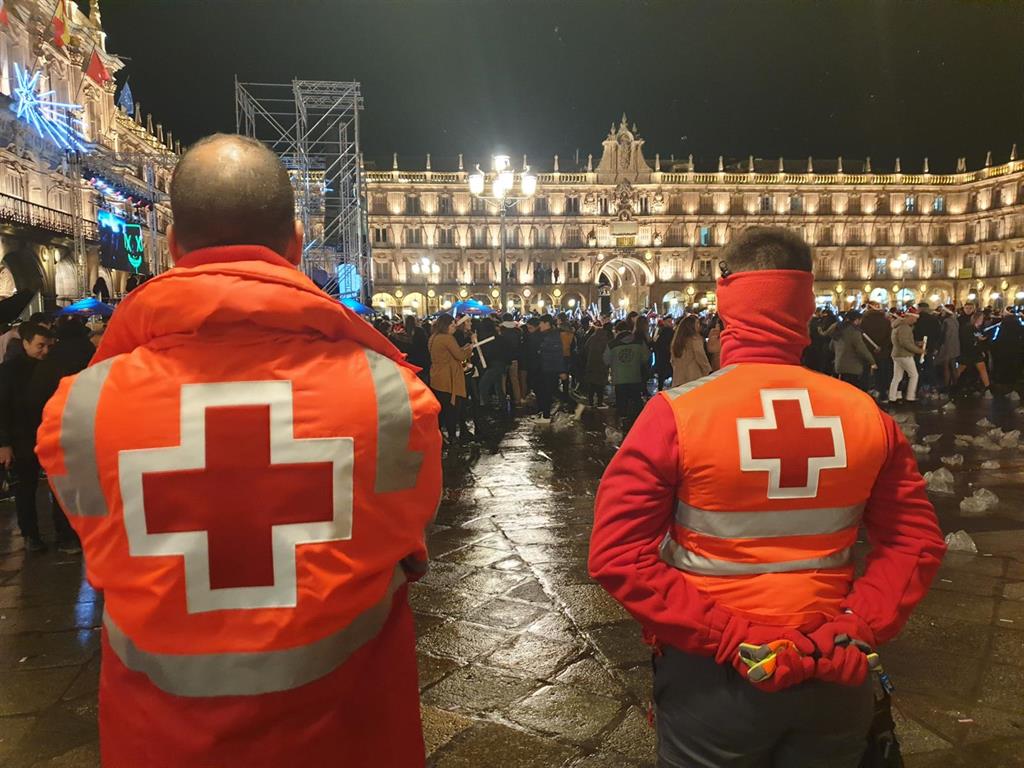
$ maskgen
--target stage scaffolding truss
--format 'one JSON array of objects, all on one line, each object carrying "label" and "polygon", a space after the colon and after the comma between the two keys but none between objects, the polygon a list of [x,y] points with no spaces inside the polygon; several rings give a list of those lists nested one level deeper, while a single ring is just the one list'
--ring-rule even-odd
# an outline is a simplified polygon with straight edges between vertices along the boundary
[{"label": "stage scaffolding truss", "polygon": [[366,303],[372,294],[372,275],[359,140],[359,113],[363,106],[359,82],[294,80],[289,84],[243,83],[235,79],[236,132],[260,141],[281,157],[291,176],[296,195],[297,215],[304,225],[306,234],[302,265],[306,274],[329,293],[360,298]]}]

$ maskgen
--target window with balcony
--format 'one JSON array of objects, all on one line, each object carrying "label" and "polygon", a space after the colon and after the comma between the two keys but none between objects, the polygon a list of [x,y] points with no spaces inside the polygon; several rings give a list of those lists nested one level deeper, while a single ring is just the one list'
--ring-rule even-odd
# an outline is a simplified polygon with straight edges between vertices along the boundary
[{"label": "window with balcony", "polygon": [[576,281],[580,280],[580,262],[574,261],[566,263],[566,279]]},{"label": "window with balcony", "polygon": [[391,262],[374,262],[374,279],[379,282],[389,282],[393,280],[392,266]]},{"label": "window with balcony", "polygon": [[416,227],[412,227],[404,229],[404,241],[405,245],[422,245],[424,241],[422,228]]},{"label": "window with balcony", "polygon": [[931,259],[931,277],[935,278],[946,277],[946,262],[945,258],[936,257]]},{"label": "window with balcony", "polygon": [[453,227],[439,227],[437,230],[437,247],[453,247],[455,244],[455,231]]},{"label": "window with balcony", "polygon": [[759,209],[761,214],[771,214],[773,211],[772,197],[769,195],[760,195]]},{"label": "window with balcony", "polygon": [[476,262],[471,264],[472,282],[476,284],[482,284],[489,283],[491,279],[490,274],[490,265],[485,262],[480,263]]},{"label": "window with balcony", "polygon": [[819,228],[818,244],[823,245],[833,245],[833,236],[832,227],[826,225]]},{"label": "window with balcony", "polygon": [[576,195],[567,195],[565,201],[565,215],[578,215],[580,212],[580,198]]},{"label": "window with balcony", "polygon": [[669,246],[680,246],[684,245],[684,227],[680,224],[673,224],[668,228],[665,244]]},{"label": "window with balcony", "polygon": [[846,227],[846,234],[847,244],[852,245],[863,245],[863,235],[861,226],[851,225]]},{"label": "window with balcony", "polygon": [[442,262],[440,265],[440,271],[441,281],[444,283],[454,283],[459,282],[459,266],[457,262],[452,261],[448,262]]},{"label": "window with balcony", "polygon": [[405,204],[405,211],[406,215],[420,215],[421,211],[420,204],[420,198],[416,195],[406,195]]},{"label": "window with balcony", "polygon": [[911,194],[905,196],[904,205],[904,213],[917,213],[917,199],[916,195]]},{"label": "window with balcony", "polygon": [[699,259],[697,266],[697,275],[699,279],[713,279],[713,259]]},{"label": "window with balcony", "polygon": [[1014,252],[1014,273],[1019,274],[1024,273],[1024,250],[1018,250]]},{"label": "window with balcony", "polygon": [[639,206],[640,208],[639,213],[643,215],[648,215],[650,212],[649,198],[646,195],[639,198]]},{"label": "window with balcony", "polygon": [[371,208],[372,213],[377,214],[387,214],[388,212],[387,196],[384,194],[376,194],[372,195]]},{"label": "window with balcony", "polygon": [[574,226],[565,227],[563,247],[570,248],[578,248],[583,247],[583,237],[581,227],[574,225]]},{"label": "window with balcony", "polygon": [[915,226],[906,226],[903,230],[903,244],[918,245],[920,242],[919,228]]},{"label": "window with balcony", "polygon": [[486,215],[488,205],[486,201],[478,197],[472,197],[470,211],[472,215]]},{"label": "window with balcony", "polygon": [[486,227],[479,226],[471,228],[471,243],[473,248],[485,248],[489,246]]},{"label": "window with balcony", "polygon": [[383,246],[389,244],[389,233],[387,227],[379,226],[373,226],[373,243],[376,245]]},{"label": "window with balcony", "polygon": [[932,203],[932,212],[938,214],[945,213],[946,209],[946,203],[944,195],[936,195]]},{"label": "window with balcony", "polygon": [[875,245],[889,245],[889,228],[886,226],[880,226],[875,228]]},{"label": "window with balcony", "polygon": [[877,278],[887,278],[889,271],[888,258],[875,258],[874,263],[874,276]]},{"label": "window with balcony", "polygon": [[599,215],[605,216],[609,215],[609,200],[605,197],[603,197],[598,200],[598,211]]},{"label": "window with balcony", "polygon": [[791,195],[789,199],[789,210],[791,214],[802,214],[804,210],[803,198],[799,195]]},{"label": "window with balcony", "polygon": [[447,195],[441,195],[438,199],[438,215],[451,215],[453,211],[453,205],[451,196]]},{"label": "window with balcony", "polygon": [[847,214],[852,215],[858,215],[862,213],[862,207],[860,195],[851,195],[848,200]]},{"label": "window with balcony", "polygon": [[549,215],[549,201],[547,197],[536,197],[533,202],[533,211],[534,215]]},{"label": "window with balcony", "polygon": [[699,230],[699,237],[698,244],[702,247],[710,247],[712,244],[712,232],[710,226],[701,226]]},{"label": "window with balcony", "polygon": [[520,231],[518,226],[511,226],[506,228],[505,233],[505,248],[517,248],[521,247],[521,240]]}]

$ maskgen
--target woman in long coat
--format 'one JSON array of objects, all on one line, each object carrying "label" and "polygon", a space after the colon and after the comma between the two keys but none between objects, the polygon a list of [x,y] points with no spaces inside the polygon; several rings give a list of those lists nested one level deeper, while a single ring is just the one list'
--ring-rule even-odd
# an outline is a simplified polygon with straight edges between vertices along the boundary
[{"label": "woman in long coat", "polygon": [[604,361],[604,352],[611,338],[608,327],[595,322],[596,328],[588,340],[585,347],[585,361],[584,382],[590,406],[604,407],[604,400],[605,392],[608,382],[609,368]]},{"label": "woman in long coat", "polygon": [[429,341],[429,350],[431,363],[430,385],[441,406],[440,421],[451,443],[455,442],[460,420],[460,414],[467,396],[463,364],[472,354],[472,345],[460,346],[453,335],[455,330],[453,318],[448,315],[442,315],[434,325],[433,333]]},{"label": "woman in long coat", "polygon": [[697,316],[689,315],[680,322],[673,337],[672,350],[673,387],[702,378],[710,373],[712,369],[705,350],[704,341],[697,329]]}]

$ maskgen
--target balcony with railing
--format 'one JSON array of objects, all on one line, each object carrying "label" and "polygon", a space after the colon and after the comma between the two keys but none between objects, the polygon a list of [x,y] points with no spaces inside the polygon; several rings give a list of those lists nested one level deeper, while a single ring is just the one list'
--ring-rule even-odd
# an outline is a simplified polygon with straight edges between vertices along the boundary
[{"label": "balcony with railing", "polygon": [[[74,219],[72,214],[30,202],[5,194],[0,194],[0,222],[9,222],[31,227],[43,231],[70,236],[74,236]],[[87,239],[98,240],[97,224],[84,218],[82,222],[84,235]]]}]

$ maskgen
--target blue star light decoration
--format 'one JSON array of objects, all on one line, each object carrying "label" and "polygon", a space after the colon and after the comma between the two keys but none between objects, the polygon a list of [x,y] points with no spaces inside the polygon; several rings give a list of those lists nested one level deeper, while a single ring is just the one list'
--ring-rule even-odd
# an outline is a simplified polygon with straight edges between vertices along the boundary
[{"label": "blue star light decoration", "polygon": [[11,107],[17,117],[33,127],[41,137],[48,139],[65,151],[87,152],[89,146],[83,134],[83,122],[76,116],[81,110],[81,105],[58,102],[53,99],[55,91],[39,92],[39,83],[41,76],[41,70],[37,70],[30,75],[15,62],[16,86],[13,93],[14,101]]}]

